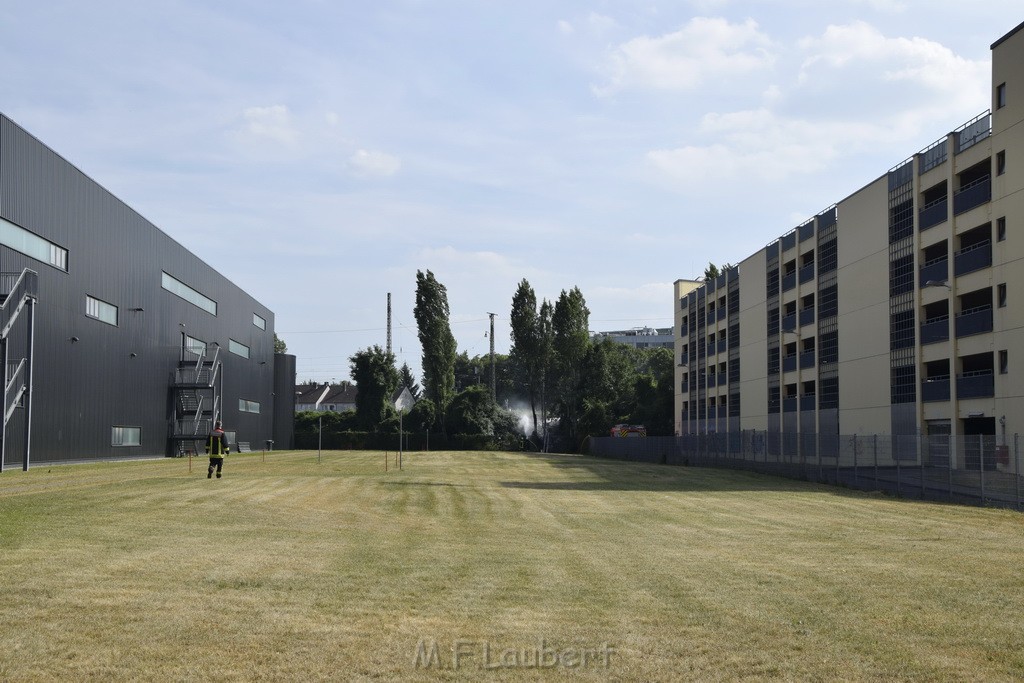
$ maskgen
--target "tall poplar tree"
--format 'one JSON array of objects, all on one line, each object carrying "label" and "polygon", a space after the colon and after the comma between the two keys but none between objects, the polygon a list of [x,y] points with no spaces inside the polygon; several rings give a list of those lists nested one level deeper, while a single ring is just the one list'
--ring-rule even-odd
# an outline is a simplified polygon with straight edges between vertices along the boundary
[{"label": "tall poplar tree", "polygon": [[428,269],[426,273],[417,270],[416,300],[414,310],[423,356],[421,371],[425,396],[436,405],[438,422],[443,433],[445,433],[445,413],[454,396],[456,343],[450,328],[450,311],[445,286],[436,280],[432,272]]},{"label": "tall poplar tree", "polygon": [[[552,323],[553,305],[545,298],[540,305],[537,324],[538,328],[538,351],[540,374],[540,392],[541,416],[543,427],[540,431],[543,437],[547,436],[548,405],[550,404],[550,397],[554,392],[554,386],[548,386],[553,375],[553,339],[554,335]],[[546,437],[543,449],[547,448]]]},{"label": "tall poplar tree", "polygon": [[554,307],[552,319],[554,363],[557,374],[557,394],[568,425],[570,438],[576,437],[579,418],[581,413],[582,373],[583,364],[590,346],[589,321],[589,310],[586,306],[585,299],[577,286],[568,292],[563,290]]},{"label": "tall poplar tree", "polygon": [[540,321],[537,309],[536,294],[525,277],[520,283],[513,297],[510,317],[512,346],[510,352],[511,359],[519,377],[526,387],[531,409],[533,430],[536,434],[538,425],[536,405],[543,360],[540,353],[541,339]]}]

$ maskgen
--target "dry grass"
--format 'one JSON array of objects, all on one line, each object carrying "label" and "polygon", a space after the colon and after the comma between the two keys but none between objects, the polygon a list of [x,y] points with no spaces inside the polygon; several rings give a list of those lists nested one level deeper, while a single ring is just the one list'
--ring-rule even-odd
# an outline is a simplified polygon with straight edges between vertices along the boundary
[{"label": "dry grass", "polygon": [[[322,464],[309,452],[229,457],[222,480],[206,480],[203,460],[188,474],[183,460],[53,467],[0,474],[0,680],[413,680],[570,678],[630,680],[732,679],[867,680],[1008,680],[1024,676],[1024,516],[1017,513],[895,500],[743,473],[598,461],[579,457],[473,453],[407,454],[405,471],[384,473],[380,453],[325,453]],[[506,648],[526,649],[531,664],[539,639],[556,652],[614,646],[608,668],[592,651],[585,667],[484,669],[483,642],[492,648],[486,664],[497,663]],[[437,644],[441,667],[414,667],[419,642]],[[466,654],[454,669],[453,646]]]}]

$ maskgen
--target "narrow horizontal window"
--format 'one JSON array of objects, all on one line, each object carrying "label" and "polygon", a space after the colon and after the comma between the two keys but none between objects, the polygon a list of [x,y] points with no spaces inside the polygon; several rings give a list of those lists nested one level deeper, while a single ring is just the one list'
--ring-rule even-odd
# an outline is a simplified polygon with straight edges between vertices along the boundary
[{"label": "narrow horizontal window", "polygon": [[67,250],[55,244],[4,219],[0,218],[0,243],[12,249],[37,260],[67,272],[68,254]]},{"label": "narrow horizontal window", "polygon": [[176,295],[201,309],[217,316],[217,303],[204,295],[163,271],[161,286],[166,290]]},{"label": "narrow horizontal window", "polygon": [[257,327],[262,330],[266,330],[266,320],[257,314],[253,313],[253,324]]},{"label": "narrow horizontal window", "polygon": [[96,319],[114,326],[118,326],[118,307],[91,296],[86,296],[86,313],[87,317]]},{"label": "narrow horizontal window", "polygon": [[247,346],[233,340],[229,338],[229,351],[232,353],[248,359],[250,356],[250,348]]},{"label": "narrow horizontal window", "polygon": [[111,445],[116,447],[137,446],[141,445],[141,427],[117,426],[112,426],[112,432]]},{"label": "narrow horizontal window", "polygon": [[239,411],[243,412],[260,414],[260,403],[254,401],[243,399],[239,399]]}]

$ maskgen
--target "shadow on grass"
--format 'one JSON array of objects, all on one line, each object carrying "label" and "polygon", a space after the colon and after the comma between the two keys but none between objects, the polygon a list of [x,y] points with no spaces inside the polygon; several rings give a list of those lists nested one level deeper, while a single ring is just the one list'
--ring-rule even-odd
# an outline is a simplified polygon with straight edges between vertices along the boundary
[{"label": "shadow on grass", "polygon": [[665,465],[593,458],[588,456],[533,453],[523,453],[530,459],[545,461],[554,468],[578,471],[588,476],[588,481],[533,481],[523,480],[501,481],[500,485],[507,488],[578,491],[690,491],[695,492],[732,491],[773,491],[798,492],[812,490],[823,490],[842,495],[864,496],[864,493],[810,482],[747,471]]}]

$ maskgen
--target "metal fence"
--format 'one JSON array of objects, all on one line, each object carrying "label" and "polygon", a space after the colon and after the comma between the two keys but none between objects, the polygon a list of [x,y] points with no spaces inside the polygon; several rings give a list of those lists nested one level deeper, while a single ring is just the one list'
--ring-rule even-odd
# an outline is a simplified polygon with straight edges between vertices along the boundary
[{"label": "metal fence", "polygon": [[827,435],[811,433],[784,433],[747,430],[739,432],[673,437],[619,438],[603,437],[589,439],[589,453],[594,456],[652,463],[739,469],[870,491],[881,491],[904,497],[1022,509],[1021,455],[1018,436],[975,435],[971,436]]}]

